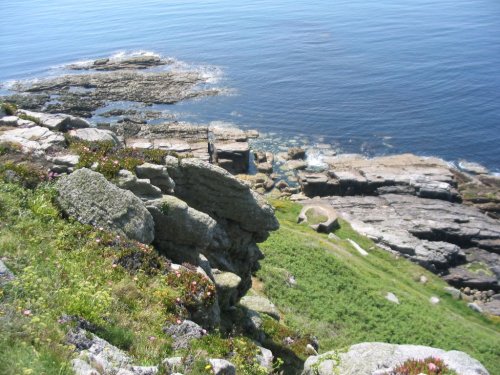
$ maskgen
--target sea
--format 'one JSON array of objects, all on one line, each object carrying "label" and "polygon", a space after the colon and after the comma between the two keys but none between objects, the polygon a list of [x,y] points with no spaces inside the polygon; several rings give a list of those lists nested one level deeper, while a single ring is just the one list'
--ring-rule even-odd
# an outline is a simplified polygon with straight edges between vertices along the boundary
[{"label": "sea", "polygon": [[104,57],[151,53],[173,58],[181,65],[202,71],[214,85],[225,88],[223,95],[186,101],[170,106],[170,110],[184,120],[196,123],[220,122],[260,131],[282,146],[287,143],[330,144],[339,152],[364,154],[370,156],[409,152],[425,156],[437,156],[456,164],[462,159],[482,164],[494,172],[500,172],[500,0],[263,0],[252,1],[230,0],[0,0],[0,80],[4,92],[13,81],[35,79],[58,74],[62,65]]}]

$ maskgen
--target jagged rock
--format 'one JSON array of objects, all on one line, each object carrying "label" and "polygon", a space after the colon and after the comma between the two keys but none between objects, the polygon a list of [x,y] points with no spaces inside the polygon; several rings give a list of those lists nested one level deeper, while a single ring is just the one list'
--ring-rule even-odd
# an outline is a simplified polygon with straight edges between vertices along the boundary
[{"label": "jagged rock", "polygon": [[0,260],[0,286],[4,285],[15,279],[15,278],[14,274],[10,271],[1,259]]},{"label": "jagged rock", "polygon": [[241,278],[237,275],[233,273],[229,272],[218,272],[214,271],[213,275],[214,277],[215,283],[217,290],[217,294],[220,307],[222,310],[226,310],[237,303],[239,294],[238,287],[241,282]]},{"label": "jagged rock", "polygon": [[0,118],[0,126],[12,127],[16,127],[20,126],[18,124],[20,120],[19,117],[15,116],[4,116]]},{"label": "jagged rock", "polygon": [[57,200],[66,215],[76,218],[80,222],[106,228],[120,233],[143,243],[151,243],[154,238],[154,223],[153,218],[140,199],[131,192],[119,188],[105,179],[102,175],[85,168],[76,171],[70,175],[58,179],[55,186],[58,192]]},{"label": "jagged rock", "polygon": [[181,324],[172,324],[164,328],[165,334],[172,337],[174,341],[173,342],[172,346],[174,350],[182,349],[187,348],[191,340],[200,338],[207,332],[197,324],[192,321],[188,320],[184,320]]},{"label": "jagged rock", "polygon": [[190,207],[183,201],[173,196],[166,195],[159,199],[148,201],[146,203],[147,208],[154,218],[155,232],[155,243],[158,249],[166,254],[168,257],[177,262],[182,262],[186,261],[194,264],[198,264],[199,252],[207,247],[210,243],[214,234],[216,223],[211,217],[204,213]]},{"label": "jagged rock", "polygon": [[[80,353],[78,359],[82,360],[88,364],[94,369],[99,370],[98,373],[103,374],[116,374],[120,368],[126,368],[130,365],[131,360],[124,352],[102,339],[91,333],[79,328],[76,328],[71,337],[69,343],[74,344]],[[87,367],[80,362],[78,360],[74,365],[81,369],[87,370]],[[78,339],[84,340],[84,343],[78,343]],[[85,371],[82,373],[88,375]]]},{"label": "jagged rock", "polygon": [[37,120],[36,122],[40,125],[54,131],[66,131],[70,129],[87,128],[91,126],[89,122],[81,118],[69,115],[63,114],[51,114],[35,112],[24,110],[18,110],[18,115],[23,114]]},{"label": "jagged rock", "polygon": [[306,155],[306,151],[304,149],[297,147],[291,147],[293,148],[289,148],[287,152],[289,160],[290,159],[295,160],[304,159]]},{"label": "jagged rock", "polygon": [[99,371],[91,366],[90,364],[83,360],[78,358],[77,358],[71,361],[72,368],[75,374],[76,375],[101,375]]},{"label": "jagged rock", "polygon": [[61,148],[65,146],[65,139],[63,135],[52,131],[44,127],[38,126],[34,126],[29,128],[18,128],[1,132],[0,133],[0,142],[9,142],[19,144],[24,152],[33,152],[42,155],[49,150]]},{"label": "jagged rock", "polygon": [[303,375],[328,375],[336,373],[340,375],[357,375],[390,374],[392,369],[410,359],[424,359],[430,357],[436,357],[441,359],[451,369],[462,375],[489,375],[488,371],[482,366],[480,362],[474,359],[465,353],[457,351],[445,351],[440,349],[423,346],[409,345],[398,345],[382,343],[361,343],[350,347],[346,353],[342,353],[328,352],[318,356],[311,356],[305,361]]},{"label": "jagged rock", "polygon": [[[465,254],[460,248],[473,246],[481,248],[484,240],[500,239],[500,227],[498,222],[481,213],[476,208],[434,199],[426,199],[405,195],[388,194],[380,197],[331,197],[327,199],[340,215],[351,223],[355,230],[373,239],[381,245],[399,253],[433,271],[445,269],[465,261]],[[495,243],[488,243],[496,250]],[[484,250],[491,251],[489,247]]]},{"label": "jagged rock", "polygon": [[162,197],[162,192],[160,188],[151,184],[150,179],[138,179],[136,175],[131,172],[127,170],[120,170],[117,177],[115,184],[119,187],[126,190],[130,191],[143,200],[151,200],[158,199]]},{"label": "jagged rock", "polygon": [[87,128],[77,129],[69,131],[69,135],[74,138],[78,140],[92,142],[111,142],[116,145],[120,143],[116,135],[113,131],[109,130],[94,128]]},{"label": "jagged rock", "polygon": [[240,304],[246,308],[263,314],[266,314],[279,321],[280,319],[280,314],[278,310],[274,304],[266,298],[261,296],[245,296],[240,300]]},{"label": "jagged rock", "polygon": [[222,359],[209,359],[209,362],[211,366],[211,369],[214,375],[236,375],[236,367],[230,362],[226,360]]},{"label": "jagged rock", "polygon": [[137,177],[145,179],[149,179],[151,183],[161,189],[162,192],[166,194],[172,193],[175,187],[175,184],[168,174],[167,168],[163,165],[160,165],[148,163],[143,164],[136,167]]},{"label": "jagged rock", "polygon": [[250,148],[247,142],[215,142],[214,144],[215,158],[220,166],[234,174],[243,173],[247,173],[249,166],[249,160]]},{"label": "jagged rock", "polygon": [[182,357],[174,357],[170,358],[167,358],[162,361],[162,363],[164,367],[168,374],[170,374],[179,371],[184,371],[184,367],[182,359]]},{"label": "jagged rock", "polygon": [[274,358],[273,354],[270,350],[260,346],[258,346],[259,350],[260,350],[260,354],[257,355],[256,358],[260,366],[261,366],[266,369],[271,373],[273,369],[273,362]]}]

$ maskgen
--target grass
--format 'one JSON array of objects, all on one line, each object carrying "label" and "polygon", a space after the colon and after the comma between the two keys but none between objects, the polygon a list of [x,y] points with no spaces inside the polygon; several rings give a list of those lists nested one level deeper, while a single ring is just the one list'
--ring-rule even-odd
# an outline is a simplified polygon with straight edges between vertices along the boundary
[{"label": "grass", "polygon": [[264,374],[255,359],[256,347],[251,340],[240,335],[212,333],[193,343],[191,348],[173,352],[171,338],[163,334],[163,327],[180,319],[189,318],[189,314],[199,308],[205,308],[213,302],[216,292],[214,286],[198,273],[187,268],[179,271],[171,270],[169,261],[159,255],[153,248],[77,222],[63,219],[59,209],[53,204],[54,192],[49,182],[43,182],[33,189],[27,189],[20,184],[3,182],[0,177],[0,257],[16,276],[15,280],[0,288],[0,373],[7,375],[28,374],[47,375],[72,373],[70,362],[76,355],[74,348],[65,342],[65,335],[75,323],[74,319],[61,319],[66,315],[87,321],[94,333],[127,352],[137,365],[158,365],[166,357],[180,355],[191,368],[186,373],[210,374],[206,361],[209,354],[225,357],[237,366],[238,374]]},{"label": "grass", "polygon": [[[455,301],[442,290],[447,284],[421,267],[378,248],[371,240],[357,233],[345,222],[341,221],[340,227],[335,233],[341,240],[330,239],[325,235],[316,233],[307,226],[295,224],[301,206],[285,201],[274,201],[281,228],[260,246],[266,257],[261,263],[262,267],[257,276],[264,282],[265,292],[284,314],[286,324],[293,328],[316,335],[319,339],[321,352],[344,348],[356,343],[374,341],[403,344],[416,344],[466,352],[483,363],[492,374],[500,372],[500,333],[498,321],[491,320],[470,310],[463,301]],[[363,258],[349,245],[348,238],[353,240],[370,253]],[[401,305],[396,305],[383,298],[387,292],[393,292],[399,299]],[[429,304],[430,296],[437,296],[442,301],[437,305]],[[291,274],[296,278],[296,285],[291,287],[287,280]],[[420,275],[425,275],[429,281],[424,285],[419,282]]]}]

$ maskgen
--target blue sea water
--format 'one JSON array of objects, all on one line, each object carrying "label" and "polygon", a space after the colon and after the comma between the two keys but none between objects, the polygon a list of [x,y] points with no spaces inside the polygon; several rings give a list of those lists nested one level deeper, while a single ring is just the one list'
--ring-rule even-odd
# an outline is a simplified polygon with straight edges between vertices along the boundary
[{"label": "blue sea water", "polygon": [[174,104],[173,109],[195,122],[223,121],[288,137],[306,137],[337,145],[343,152],[363,152],[370,155],[406,152],[440,156],[452,162],[462,158],[481,163],[495,171],[500,171],[500,0],[323,0],[309,1],[261,0],[257,1],[195,0],[0,0],[2,19],[0,26],[0,81],[34,78],[53,73],[55,67],[62,64],[140,50],[152,51],[205,69],[219,78],[218,85],[234,89],[232,94]]}]

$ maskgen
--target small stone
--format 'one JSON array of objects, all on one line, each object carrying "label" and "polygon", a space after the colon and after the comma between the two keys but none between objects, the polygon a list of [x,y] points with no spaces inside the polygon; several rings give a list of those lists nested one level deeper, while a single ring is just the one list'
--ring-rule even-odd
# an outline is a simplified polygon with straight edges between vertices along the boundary
[{"label": "small stone", "polygon": [[428,282],[428,278],[426,276],[422,275],[421,275],[419,279],[420,283],[425,284]]},{"label": "small stone", "polygon": [[388,292],[385,297],[387,300],[393,303],[398,304],[400,303],[399,300],[393,293],[389,292]]},{"label": "small stone", "polygon": [[438,304],[440,301],[441,300],[437,297],[435,296],[431,296],[433,297],[430,297],[429,302],[434,305]]},{"label": "small stone", "polygon": [[477,313],[482,313],[483,311],[481,307],[476,303],[468,303],[467,306],[474,311],[479,312]]},{"label": "small stone", "polygon": [[236,375],[236,369],[234,365],[230,362],[226,360],[222,359],[209,359],[209,362],[212,368],[213,374],[216,375]]}]

